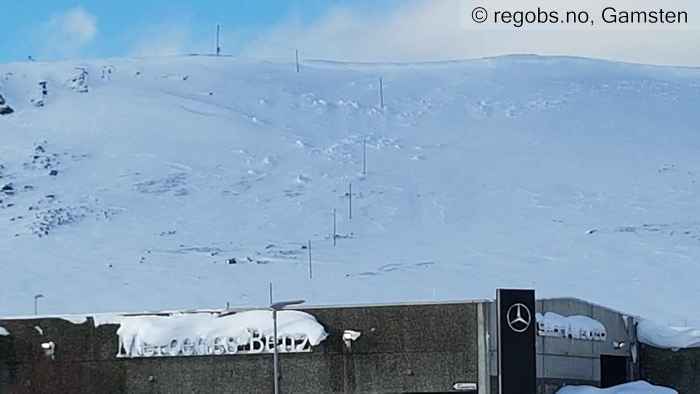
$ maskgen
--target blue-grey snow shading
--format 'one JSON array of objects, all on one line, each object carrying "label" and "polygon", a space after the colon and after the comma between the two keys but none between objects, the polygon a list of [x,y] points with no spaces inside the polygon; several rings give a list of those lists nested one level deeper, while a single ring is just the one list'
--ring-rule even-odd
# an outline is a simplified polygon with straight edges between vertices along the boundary
[{"label": "blue-grey snow shading", "polygon": [[700,348],[700,329],[691,327],[673,327],[660,324],[649,319],[643,319],[638,323],[637,332],[640,342],[659,348],[676,350],[680,349],[695,348]]},{"label": "blue-grey snow shading", "polygon": [[637,381],[604,389],[588,386],[566,386],[557,391],[557,394],[678,394],[677,390],[665,387],[653,385],[645,381]]},{"label": "blue-grey snow shading", "polygon": [[[41,292],[41,313],[98,312],[267,305],[269,280],[274,282],[275,299],[302,298],[313,304],[370,303],[492,298],[496,287],[535,287],[540,297],[575,296],[671,325],[700,324],[696,311],[700,270],[700,154],[700,70],[614,63],[587,59],[517,56],[448,63],[393,65],[310,63],[298,74],[292,64],[200,56],[8,64],[0,65],[0,92],[16,112],[0,118],[0,186],[13,185],[0,193],[0,266],[3,276],[0,305],[4,314],[31,314],[31,297]],[[42,98],[38,80],[48,81],[43,108],[31,104]],[[385,108],[379,108],[378,77],[384,80]],[[77,66],[86,70],[85,85],[75,83]],[[307,243],[310,239],[313,280],[309,280]],[[332,209],[336,209],[336,247],[332,235]],[[363,144],[367,153],[367,174],[362,174]],[[352,187],[353,218],[349,214],[349,183]]]}]

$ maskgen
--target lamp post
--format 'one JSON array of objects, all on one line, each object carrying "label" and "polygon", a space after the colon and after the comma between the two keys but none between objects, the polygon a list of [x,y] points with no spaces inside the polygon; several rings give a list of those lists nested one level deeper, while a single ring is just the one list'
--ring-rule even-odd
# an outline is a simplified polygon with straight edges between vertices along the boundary
[{"label": "lamp post", "polygon": [[43,298],[44,298],[44,295],[42,294],[36,294],[34,297],[34,315],[38,315],[38,299]]},{"label": "lamp post", "polygon": [[288,306],[297,305],[301,304],[305,302],[304,300],[294,300],[292,301],[285,301],[273,303],[270,306],[273,316],[273,333],[274,349],[273,353],[274,383],[273,385],[274,389],[274,394],[279,394],[278,375],[279,377],[278,360],[278,349],[277,326],[277,311],[282,310]]}]

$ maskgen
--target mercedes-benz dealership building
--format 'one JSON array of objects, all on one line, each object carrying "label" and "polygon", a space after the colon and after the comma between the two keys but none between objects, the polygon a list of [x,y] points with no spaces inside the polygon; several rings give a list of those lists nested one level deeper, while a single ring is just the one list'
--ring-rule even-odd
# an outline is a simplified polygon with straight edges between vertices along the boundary
[{"label": "mercedes-benz dealership building", "polygon": [[[278,342],[278,385],[280,393],[450,393],[454,392],[493,393],[553,393],[563,385],[582,384],[607,387],[639,377],[639,348],[636,340],[634,319],[616,311],[580,300],[567,298],[535,300],[534,292],[527,290],[499,290],[496,300],[476,300],[430,303],[301,307],[296,315],[283,315],[274,338],[264,326],[257,331],[256,320],[244,311],[201,311],[117,316],[112,322],[91,315],[81,320],[75,317],[19,318],[0,320],[8,335],[0,336],[0,393],[272,393],[274,383],[273,340]],[[216,320],[225,316],[235,318],[240,330],[234,333]],[[187,320],[189,325],[176,326],[170,323]]]}]

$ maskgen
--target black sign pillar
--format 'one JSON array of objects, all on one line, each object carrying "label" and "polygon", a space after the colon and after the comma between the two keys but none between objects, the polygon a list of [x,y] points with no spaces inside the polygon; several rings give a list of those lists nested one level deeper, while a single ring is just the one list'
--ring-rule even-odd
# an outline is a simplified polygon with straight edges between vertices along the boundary
[{"label": "black sign pillar", "polygon": [[536,364],[535,341],[536,320],[535,315],[535,290],[528,290],[497,289],[498,339],[498,362],[499,394],[536,394]]}]

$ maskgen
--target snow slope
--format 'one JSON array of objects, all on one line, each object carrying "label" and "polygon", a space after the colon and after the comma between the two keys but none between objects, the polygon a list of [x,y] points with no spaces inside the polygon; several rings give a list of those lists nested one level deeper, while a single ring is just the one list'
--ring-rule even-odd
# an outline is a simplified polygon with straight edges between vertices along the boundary
[{"label": "snow slope", "polygon": [[[275,282],[275,299],[304,298],[312,304],[448,300],[493,297],[496,287],[535,287],[540,297],[575,296],[668,323],[700,323],[697,311],[700,246],[700,132],[700,70],[611,63],[587,59],[514,56],[458,62],[414,64],[354,64],[308,61],[297,74],[293,65],[231,58],[188,57],[0,64],[0,91],[17,113],[0,118],[0,187],[12,182],[10,194],[0,192],[0,312],[6,315],[32,312],[34,294],[41,293],[40,313],[199,308],[266,305],[269,281]],[[88,69],[88,93],[79,93],[71,80],[77,66]],[[46,107],[36,108],[28,102],[41,96],[37,81],[48,80]],[[384,78],[386,108],[378,108],[378,77]],[[312,240],[313,280],[308,278],[306,241]],[[337,247],[332,247],[331,212],[337,208]],[[347,187],[353,182],[353,219],[348,219]],[[367,175],[362,174],[362,138],[367,140]]]}]

